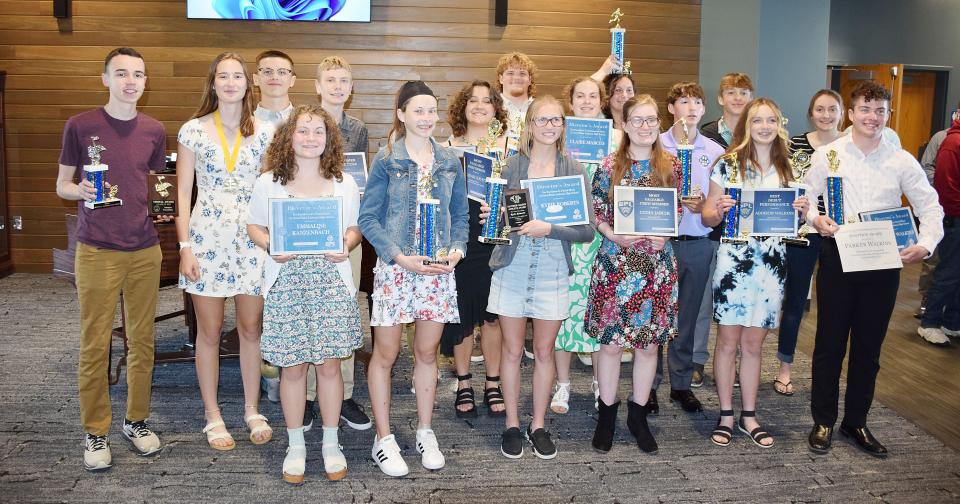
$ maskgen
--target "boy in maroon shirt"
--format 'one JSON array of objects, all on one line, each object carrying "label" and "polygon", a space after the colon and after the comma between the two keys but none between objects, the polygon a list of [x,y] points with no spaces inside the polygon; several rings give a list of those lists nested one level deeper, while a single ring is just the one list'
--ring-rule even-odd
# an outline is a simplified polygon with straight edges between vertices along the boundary
[{"label": "boy in maroon shirt", "polygon": [[[123,291],[128,352],[127,357],[127,407],[122,432],[139,455],[155,455],[161,448],[160,439],[144,424],[149,415],[154,352],[154,319],[160,275],[161,253],[157,234],[147,208],[147,173],[164,167],[165,131],[160,122],[137,111],[136,106],[144,91],[146,76],[143,57],[132,48],[119,48],[110,52],[105,59],[102,82],[109,90],[109,100],[104,107],[70,117],[64,129],[56,191],[61,198],[78,201],[77,240],[75,267],[81,324],[78,382],[81,421],[85,431],[84,467],[91,472],[111,468],[112,458],[107,437],[112,417],[108,381],[109,356],[113,321],[119,294]],[[96,209],[88,209],[83,202],[94,201],[98,190],[84,177],[83,166],[93,164],[88,149],[94,142],[102,146],[101,163],[108,166],[105,176],[107,188],[115,187],[123,205]]]}]

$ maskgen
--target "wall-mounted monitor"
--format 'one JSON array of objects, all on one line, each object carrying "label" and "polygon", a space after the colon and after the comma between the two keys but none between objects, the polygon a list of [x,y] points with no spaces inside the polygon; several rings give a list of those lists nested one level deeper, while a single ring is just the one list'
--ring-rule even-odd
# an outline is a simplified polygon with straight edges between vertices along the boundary
[{"label": "wall-mounted monitor", "polygon": [[325,21],[370,22],[371,0],[187,0],[187,17],[194,19],[227,19],[293,21]]}]

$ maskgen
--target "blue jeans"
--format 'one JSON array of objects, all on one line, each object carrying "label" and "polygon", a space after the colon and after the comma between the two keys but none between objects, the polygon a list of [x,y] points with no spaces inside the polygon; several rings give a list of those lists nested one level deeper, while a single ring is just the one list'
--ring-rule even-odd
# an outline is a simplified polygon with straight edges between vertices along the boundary
[{"label": "blue jeans", "polygon": [[799,329],[805,310],[813,272],[820,252],[821,238],[818,234],[813,233],[807,236],[810,242],[808,247],[786,245],[786,264],[787,270],[784,289],[785,295],[782,306],[780,325],[778,336],[778,346],[777,359],[785,363],[793,363]]},{"label": "blue jeans", "polygon": [[943,327],[952,331],[960,330],[960,218],[953,218],[951,222],[949,217],[945,219],[944,232],[944,237],[938,246],[940,260],[933,272],[933,278],[926,297],[926,310],[920,325],[925,328],[936,327]]}]

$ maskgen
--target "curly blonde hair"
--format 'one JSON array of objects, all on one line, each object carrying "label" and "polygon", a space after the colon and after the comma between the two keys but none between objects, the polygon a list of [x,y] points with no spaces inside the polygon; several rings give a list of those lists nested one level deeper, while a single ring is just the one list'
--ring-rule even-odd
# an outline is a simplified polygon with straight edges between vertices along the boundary
[{"label": "curly blonde hair", "polygon": [[341,182],[343,178],[342,170],[344,162],[344,156],[341,136],[337,125],[332,117],[319,105],[301,105],[296,107],[289,117],[277,130],[267,151],[263,165],[263,172],[273,172],[273,182],[280,181],[282,186],[295,179],[298,169],[292,142],[298,119],[306,115],[322,118],[326,132],[326,139],[324,149],[320,159],[319,171],[323,177]]}]

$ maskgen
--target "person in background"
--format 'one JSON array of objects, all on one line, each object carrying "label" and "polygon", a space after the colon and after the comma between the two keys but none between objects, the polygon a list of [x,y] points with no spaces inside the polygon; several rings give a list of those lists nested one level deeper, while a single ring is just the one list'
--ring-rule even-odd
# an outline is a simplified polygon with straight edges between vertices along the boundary
[{"label": "person in background", "polygon": [[721,78],[717,100],[722,109],[722,117],[707,123],[701,129],[702,133],[726,149],[731,145],[733,130],[736,126],[747,104],[752,100],[754,88],[750,77],[743,73],[734,72],[726,74]]},{"label": "person in background", "polygon": [[501,94],[509,120],[506,128],[508,136],[514,138],[514,146],[519,137],[527,109],[536,95],[536,76],[537,68],[534,62],[526,54],[518,52],[512,52],[503,55],[500,59],[497,68],[497,89]]},{"label": "person in background", "polygon": [[602,83],[606,92],[607,100],[603,107],[603,111],[605,116],[613,121],[613,125],[614,129],[622,130],[623,107],[626,102],[636,94],[636,84],[631,74],[621,74],[611,73],[604,78]]}]

